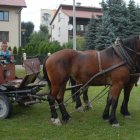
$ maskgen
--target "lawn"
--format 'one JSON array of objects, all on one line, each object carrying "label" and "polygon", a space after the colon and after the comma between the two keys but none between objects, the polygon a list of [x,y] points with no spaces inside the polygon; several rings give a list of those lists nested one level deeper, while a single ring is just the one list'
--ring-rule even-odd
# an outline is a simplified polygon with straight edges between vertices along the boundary
[{"label": "lawn", "polygon": [[[112,127],[109,123],[104,121],[101,116],[104,109],[105,104],[106,100],[106,95],[98,101],[92,103],[93,105],[93,109],[85,112],[74,112],[74,104],[70,102],[67,107],[68,112],[73,112],[70,114],[72,118],[70,122],[61,126],[55,126],[51,124],[50,120],[50,116],[49,107],[47,102],[42,102],[44,103],[34,105],[30,107],[22,107],[16,104],[14,106],[13,114],[10,119],[0,120],[0,140],[113,140],[140,140],[140,97],[139,93],[140,87],[138,86],[133,89],[131,95],[129,105],[129,109],[132,115],[132,119],[127,119],[123,117],[120,113],[120,107],[122,100],[122,94],[119,101],[117,112],[117,117],[119,122],[121,126],[117,128]],[[104,87],[92,87],[89,91],[90,100],[97,95],[97,93]],[[70,95],[67,91],[65,98],[69,98]]]}]

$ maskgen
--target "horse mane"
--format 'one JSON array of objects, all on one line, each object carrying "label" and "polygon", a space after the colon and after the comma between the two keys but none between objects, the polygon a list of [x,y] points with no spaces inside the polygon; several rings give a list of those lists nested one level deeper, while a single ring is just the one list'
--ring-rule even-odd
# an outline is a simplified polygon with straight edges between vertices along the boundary
[{"label": "horse mane", "polygon": [[139,38],[139,36],[134,36],[121,40],[123,45],[128,47],[134,50],[135,48],[136,50],[135,46],[136,48],[136,42]]}]

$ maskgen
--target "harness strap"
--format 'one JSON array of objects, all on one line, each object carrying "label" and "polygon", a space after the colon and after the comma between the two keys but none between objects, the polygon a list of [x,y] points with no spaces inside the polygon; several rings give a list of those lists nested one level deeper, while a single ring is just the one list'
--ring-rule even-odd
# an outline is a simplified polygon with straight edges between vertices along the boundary
[{"label": "harness strap", "polygon": [[128,47],[123,47],[121,42],[120,39],[117,38],[115,44],[113,46],[114,51],[115,51],[120,58],[124,61],[126,61],[128,65],[130,70],[133,72],[137,71],[136,70],[135,64],[133,60],[130,55],[129,55],[125,49],[126,48]]},{"label": "harness strap", "polygon": [[102,71],[97,73],[90,78],[89,81],[88,81],[78,90],[70,97],[63,103],[66,103],[75,95],[79,92],[81,91],[81,92],[79,96],[83,93],[84,89],[86,89],[93,80],[99,76],[100,76],[115,69],[122,66],[126,65],[126,63],[127,62],[123,61],[118,64],[112,66],[104,70],[102,70]]},{"label": "harness strap", "polygon": [[103,71],[102,70],[101,59],[100,53],[101,52],[97,51],[97,55],[99,67],[99,72]]},{"label": "harness strap", "polygon": [[51,108],[55,106],[58,106],[62,104],[66,104],[71,98],[79,92],[80,92],[79,96],[81,96],[81,94],[83,94],[84,89],[86,89],[89,85],[95,78],[104,74],[113,70],[117,68],[125,65],[127,63],[124,61],[122,62],[121,62],[118,64],[112,66],[104,70],[102,70],[102,71],[97,73],[90,78],[89,81],[88,81],[78,90],[70,97],[63,103],[59,103],[58,105],[52,105],[50,106]]}]

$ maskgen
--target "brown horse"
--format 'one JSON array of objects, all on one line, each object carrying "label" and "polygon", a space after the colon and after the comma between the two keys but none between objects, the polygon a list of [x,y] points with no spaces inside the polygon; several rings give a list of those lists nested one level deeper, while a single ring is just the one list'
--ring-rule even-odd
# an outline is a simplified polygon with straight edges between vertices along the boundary
[{"label": "brown horse", "polygon": [[[100,86],[101,85],[105,85],[110,84],[110,93],[108,97],[106,106],[103,114],[103,118],[108,120],[113,125],[118,125],[118,122],[116,118],[116,110],[118,102],[119,94],[120,96],[121,91],[130,80],[130,74],[135,71],[137,66],[140,59],[140,40],[138,35],[137,37],[133,37],[119,42],[115,47],[110,47],[106,49],[99,52],[95,51],[86,51],[82,52],[69,49],[62,50],[51,55],[47,60],[44,65],[43,72],[44,70],[44,76],[48,81],[51,90],[48,98],[49,103],[51,112],[52,122],[55,124],[61,124],[56,111],[55,106],[55,99],[58,103],[59,107],[62,114],[62,121],[69,121],[70,117],[63,103],[65,87],[68,80],[70,76],[78,83],[85,84],[93,76],[100,72],[101,74],[95,77],[89,84],[93,86],[96,85]],[[110,113],[110,106],[112,107]]]},{"label": "brown horse", "polygon": [[[139,78],[138,76],[132,76],[130,79],[125,85],[123,91],[124,89],[124,96],[120,111],[121,114],[126,118],[131,118],[131,115],[129,111],[128,110],[128,106],[129,98],[131,91],[135,84],[136,86]],[[90,101],[89,102],[88,92],[88,88],[82,93],[83,95],[84,106],[82,106],[82,102],[80,98],[80,94],[81,94],[80,92],[76,93],[76,90],[77,92],[80,88],[81,87],[76,87],[72,89],[71,88],[72,97],[74,102],[76,103],[75,108],[78,111],[84,111],[89,109],[92,108],[92,105]],[[70,77],[71,84],[72,86],[76,85],[76,81],[75,81],[71,78]],[[110,93],[109,91],[108,95],[109,97],[109,93]]]}]

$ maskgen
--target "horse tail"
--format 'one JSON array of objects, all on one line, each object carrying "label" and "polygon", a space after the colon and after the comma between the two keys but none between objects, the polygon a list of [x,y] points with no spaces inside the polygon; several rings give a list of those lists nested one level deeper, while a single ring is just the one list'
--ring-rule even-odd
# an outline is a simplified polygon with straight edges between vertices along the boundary
[{"label": "horse tail", "polygon": [[48,83],[49,88],[51,88],[51,83],[48,76],[46,67],[45,66],[45,62],[46,62],[48,58],[47,56],[43,64],[43,79],[45,79]]}]

